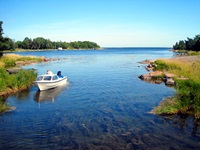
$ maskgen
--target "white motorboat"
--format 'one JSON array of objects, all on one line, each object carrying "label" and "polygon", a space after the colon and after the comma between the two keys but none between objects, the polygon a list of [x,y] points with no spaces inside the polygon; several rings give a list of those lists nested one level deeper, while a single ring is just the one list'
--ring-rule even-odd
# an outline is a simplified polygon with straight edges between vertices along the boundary
[{"label": "white motorboat", "polygon": [[39,75],[34,83],[39,89],[39,90],[43,91],[41,90],[46,90],[50,89],[66,84],[67,80],[67,77],[66,76],[62,77],[63,76],[59,77],[57,74],[53,74],[52,72],[42,75]]},{"label": "white motorboat", "polygon": [[47,90],[39,91],[39,90],[36,92],[34,96],[34,100],[39,103],[43,102],[50,101],[54,102],[54,98],[56,98],[56,96],[60,94],[60,93],[64,91],[64,88],[65,90],[68,86],[67,85],[67,81],[66,84],[64,84],[55,88]]}]

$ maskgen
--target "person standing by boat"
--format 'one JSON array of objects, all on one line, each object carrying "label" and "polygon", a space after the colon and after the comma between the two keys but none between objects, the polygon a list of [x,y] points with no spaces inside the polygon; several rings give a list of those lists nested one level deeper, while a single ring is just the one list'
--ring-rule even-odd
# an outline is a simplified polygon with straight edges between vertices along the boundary
[{"label": "person standing by boat", "polygon": [[49,70],[47,70],[47,74],[54,74]]}]

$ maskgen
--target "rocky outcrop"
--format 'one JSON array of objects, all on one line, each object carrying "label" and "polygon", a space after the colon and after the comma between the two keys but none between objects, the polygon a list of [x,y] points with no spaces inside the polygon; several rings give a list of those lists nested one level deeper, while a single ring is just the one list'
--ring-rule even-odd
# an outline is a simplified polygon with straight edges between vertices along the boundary
[{"label": "rocky outcrop", "polygon": [[155,72],[151,72],[147,74],[142,74],[144,75],[139,76],[140,79],[146,81],[147,82],[159,84],[163,82],[162,81],[163,72],[159,71],[153,71]]},{"label": "rocky outcrop", "polygon": [[175,84],[174,78],[176,75],[168,73],[164,73],[161,71],[153,71],[155,67],[156,69],[156,64],[154,64],[154,61],[148,60],[144,60],[146,61],[138,62],[142,64],[147,64],[147,66],[145,67],[147,71],[152,71],[152,72],[139,76],[140,79],[150,83],[155,83],[159,84],[163,82],[167,85],[170,86],[176,85]]}]

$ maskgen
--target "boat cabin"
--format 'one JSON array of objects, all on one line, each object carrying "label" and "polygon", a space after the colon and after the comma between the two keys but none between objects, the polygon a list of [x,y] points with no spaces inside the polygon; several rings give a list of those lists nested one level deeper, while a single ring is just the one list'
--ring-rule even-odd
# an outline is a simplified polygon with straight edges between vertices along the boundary
[{"label": "boat cabin", "polygon": [[37,77],[36,81],[43,81],[41,80],[45,81],[58,80],[58,76],[56,75],[50,75],[46,74],[48,75],[41,75]]}]

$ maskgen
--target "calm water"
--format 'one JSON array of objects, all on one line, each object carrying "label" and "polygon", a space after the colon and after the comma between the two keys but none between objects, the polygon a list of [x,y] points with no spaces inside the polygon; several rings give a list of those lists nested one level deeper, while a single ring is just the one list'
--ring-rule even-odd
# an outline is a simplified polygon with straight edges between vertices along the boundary
[{"label": "calm water", "polygon": [[34,55],[55,58],[68,58],[65,60],[55,61],[27,66],[24,68],[33,68],[37,69],[39,74],[44,74],[49,68],[53,73],[61,70],[63,75],[67,75],[69,81],[65,86],[43,92],[39,92],[37,87],[33,86],[28,90],[9,97],[7,101],[11,106],[15,106],[16,110],[12,112],[0,115],[0,149],[114,149],[196,149],[200,148],[200,139],[199,122],[193,120],[193,118],[180,116],[165,117],[152,115],[148,113],[155,106],[164,98],[174,94],[174,89],[167,87],[163,84],[152,84],[141,81],[138,76],[146,72],[143,65],[136,63],[146,59],[167,58],[172,57],[173,53],[169,52],[170,49],[164,48],[110,48],[105,50],[83,51],[55,51],[33,52],[19,52],[20,55]]}]

